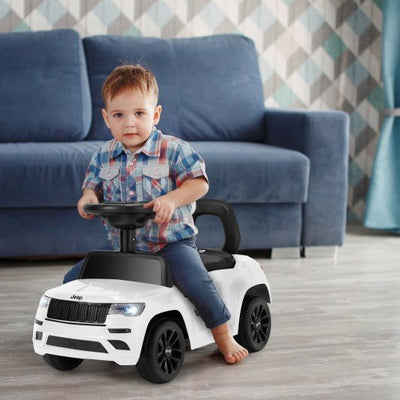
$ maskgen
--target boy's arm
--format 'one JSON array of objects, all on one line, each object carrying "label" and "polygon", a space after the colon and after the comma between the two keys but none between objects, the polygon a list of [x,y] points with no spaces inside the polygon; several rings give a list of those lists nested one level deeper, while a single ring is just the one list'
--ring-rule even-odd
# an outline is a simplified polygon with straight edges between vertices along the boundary
[{"label": "boy's arm", "polygon": [[169,222],[175,209],[181,206],[187,205],[203,197],[208,191],[209,186],[205,177],[198,177],[196,178],[191,178],[187,179],[176,189],[164,195],[159,197],[144,205],[145,208],[152,208],[156,215],[153,222],[160,224]]},{"label": "boy's arm", "polygon": [[78,214],[79,212],[80,216],[86,219],[93,219],[95,216],[91,214],[87,214],[84,210],[84,205],[87,204],[98,204],[99,202],[98,198],[94,189],[88,188],[83,189],[83,194],[77,204]]},{"label": "boy's arm", "polygon": [[203,177],[199,177],[195,178],[191,178],[187,179],[176,189],[161,197],[166,197],[174,202],[176,208],[182,206],[187,205],[198,200],[204,196],[208,192],[209,186],[207,180]]},{"label": "boy's arm", "polygon": [[83,208],[85,204],[99,204],[102,194],[101,183],[99,176],[101,163],[100,158],[103,147],[101,147],[94,153],[87,168],[85,178],[82,184],[82,188],[83,192],[82,196],[78,202],[77,205],[78,212],[80,216],[86,219],[92,219],[95,217],[94,215],[85,213],[84,208]]}]

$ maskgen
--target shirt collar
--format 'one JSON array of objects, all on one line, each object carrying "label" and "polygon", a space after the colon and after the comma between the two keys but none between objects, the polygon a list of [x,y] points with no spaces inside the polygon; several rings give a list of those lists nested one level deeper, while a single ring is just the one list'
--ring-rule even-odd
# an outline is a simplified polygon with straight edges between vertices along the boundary
[{"label": "shirt collar", "polygon": [[[142,152],[148,156],[160,157],[162,133],[154,127],[148,139],[142,148],[137,151],[137,153]],[[132,153],[124,147],[121,142],[114,139],[112,145],[111,154],[111,158],[116,158],[121,155],[122,152],[128,153]]]},{"label": "shirt collar", "polygon": [[139,151],[140,151],[149,156],[159,157],[160,155],[161,147],[161,143],[162,133],[154,127],[148,139],[144,145]]}]

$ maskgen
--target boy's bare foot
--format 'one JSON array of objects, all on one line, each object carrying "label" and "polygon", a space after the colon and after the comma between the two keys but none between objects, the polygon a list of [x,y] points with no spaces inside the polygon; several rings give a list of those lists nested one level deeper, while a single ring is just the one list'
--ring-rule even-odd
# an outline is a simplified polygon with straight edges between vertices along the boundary
[{"label": "boy's bare foot", "polygon": [[211,329],[215,341],[220,351],[223,355],[226,362],[231,364],[239,362],[248,356],[248,351],[243,347],[237,343],[231,334],[228,323],[225,323],[215,328]]}]

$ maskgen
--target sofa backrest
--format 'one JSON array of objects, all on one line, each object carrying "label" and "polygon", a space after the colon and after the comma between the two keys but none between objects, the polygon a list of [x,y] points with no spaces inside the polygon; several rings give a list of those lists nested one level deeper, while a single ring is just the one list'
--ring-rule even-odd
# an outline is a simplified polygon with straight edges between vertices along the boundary
[{"label": "sofa backrest", "polygon": [[72,30],[55,30],[49,31],[14,33],[0,33],[0,142],[35,142],[74,141],[82,139],[87,135],[91,120],[91,104],[86,67],[82,43],[78,33]]},{"label": "sofa backrest", "polygon": [[179,39],[165,39],[125,36],[99,35],[83,39],[89,78],[93,109],[93,117],[88,139],[95,140],[105,140],[111,137],[109,130],[105,127],[101,113],[103,105],[101,94],[102,85],[108,75],[114,68],[122,63],[139,63],[153,71],[157,78],[160,91],[159,103],[163,106],[163,112],[158,126],[164,133],[172,134],[187,140],[261,141],[264,137],[263,126],[264,103],[262,86],[254,43],[248,38],[238,35],[221,35],[197,38]]}]

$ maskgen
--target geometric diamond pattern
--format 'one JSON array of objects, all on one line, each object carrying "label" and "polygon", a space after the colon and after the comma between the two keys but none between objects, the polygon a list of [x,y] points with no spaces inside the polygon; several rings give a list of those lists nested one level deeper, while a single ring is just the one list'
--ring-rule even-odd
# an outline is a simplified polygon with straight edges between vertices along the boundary
[{"label": "geometric diamond pattern", "polygon": [[349,188],[349,219],[361,220],[364,212],[366,194],[382,118],[383,92],[380,71],[381,34],[382,28],[382,0],[179,0],[0,0],[0,32],[42,30],[73,28],[83,37],[98,34],[140,35],[166,38],[199,36],[226,33],[243,34],[252,38],[256,44],[267,106],[284,107],[298,107],[310,109],[339,109],[349,113],[351,121]]}]

